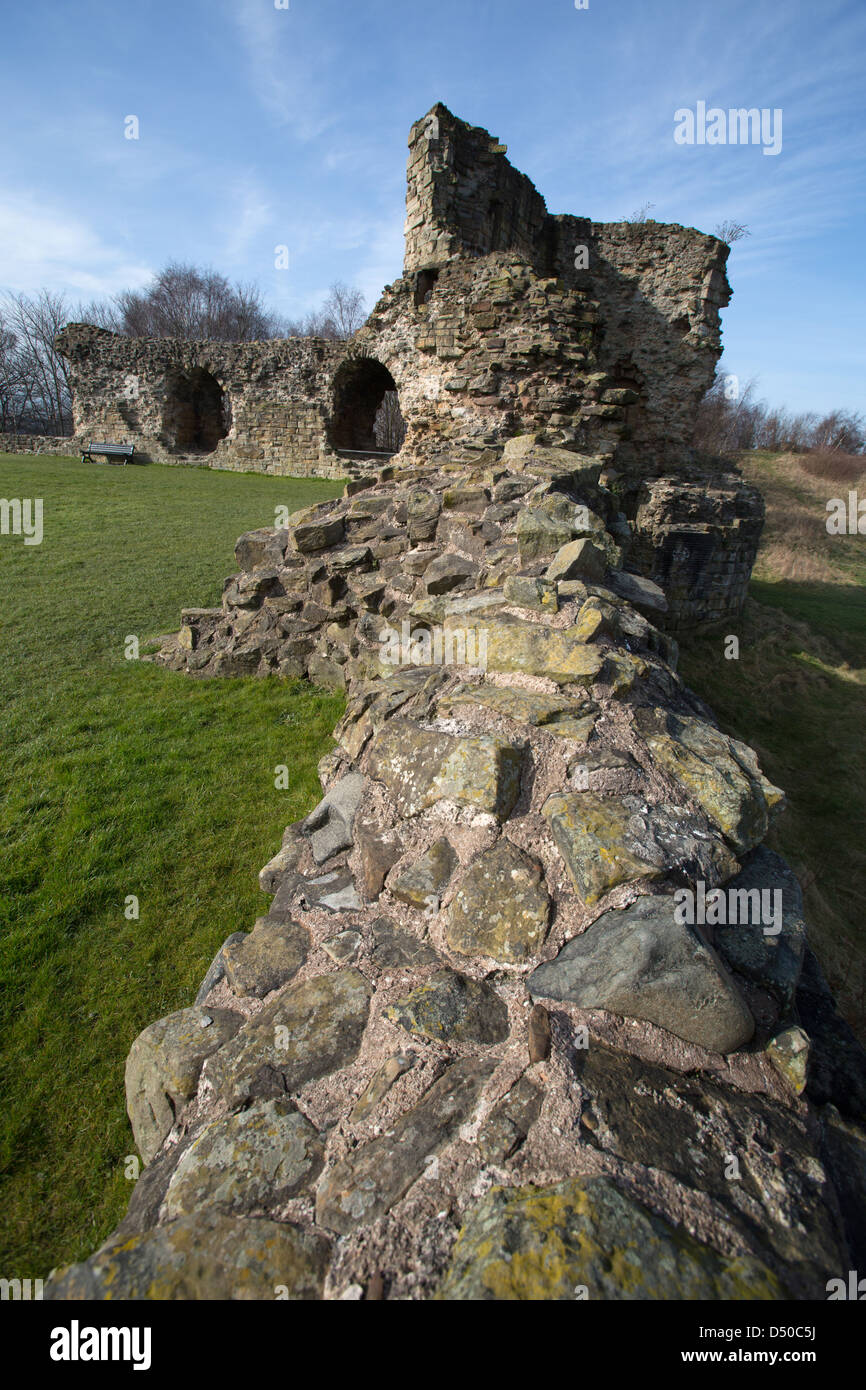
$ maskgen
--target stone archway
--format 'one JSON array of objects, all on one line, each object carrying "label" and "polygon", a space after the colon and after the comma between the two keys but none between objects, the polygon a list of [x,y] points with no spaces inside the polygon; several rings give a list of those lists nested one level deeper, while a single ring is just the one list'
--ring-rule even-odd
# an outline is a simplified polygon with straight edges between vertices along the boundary
[{"label": "stone archway", "polygon": [[230,421],[228,402],[217,378],[205,369],[197,367],[186,373],[178,372],[170,378],[163,411],[163,434],[170,448],[181,453],[212,453],[222,438],[228,434]]},{"label": "stone archway", "polygon": [[389,370],[377,359],[370,357],[354,357],[343,362],[336,372],[333,382],[331,419],[329,434],[331,446],[339,452],[352,452],[393,454],[401,447],[406,431],[400,408],[396,384]]}]

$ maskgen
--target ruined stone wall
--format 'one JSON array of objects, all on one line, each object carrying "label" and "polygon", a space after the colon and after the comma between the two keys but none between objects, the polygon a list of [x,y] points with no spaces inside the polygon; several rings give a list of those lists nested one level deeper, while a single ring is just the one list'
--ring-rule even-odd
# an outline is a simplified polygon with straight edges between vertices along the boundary
[{"label": "ruined stone wall", "polygon": [[[728,248],[716,238],[680,226],[655,223],[597,224],[570,217],[557,217],[555,272],[564,283],[585,291],[597,304],[601,333],[597,358],[609,381],[600,403],[618,407],[617,466],[643,478],[690,460],[690,446],[697,406],[712,380],[720,354],[720,311],[732,297],[725,272]],[[587,270],[575,269],[575,249],[586,245],[589,263]]]},{"label": "ruined stone wall", "polygon": [[456,119],[440,102],[410,130],[407,184],[404,273],[408,276],[459,258],[481,256],[498,251],[512,251],[544,272],[544,247],[548,218],[545,202],[527,177],[513,168],[505,156],[507,148],[485,130]]},{"label": "ruined stone wall", "polygon": [[194,1001],[130,1039],[125,1096],[136,1144],[145,1163],[122,1224],[93,1256],[48,1280],[45,1298],[574,1300],[579,1287],[589,1300],[816,1300],[866,1259],[866,1056],[841,1018],[808,945],[799,884],[786,863],[762,844],[785,801],[747,746],[724,734],[676,673],[676,642],[655,625],[666,603],[658,587],[621,567],[631,532],[595,461],[514,439],[491,466],[466,473],[454,465],[387,469],[379,481],[240,539],[220,610],[188,610],[160,661],[194,675],[276,671],[345,687],[349,704],[319,769],[324,798],[305,819],[289,826],[258,882],[270,902],[250,932],[235,931],[217,952]]},{"label": "ruined stone wall", "polygon": [[79,451],[75,440],[69,436],[48,436],[4,433],[0,432],[0,453],[25,453],[67,456],[76,455]]},{"label": "ruined stone wall", "polygon": [[[642,479],[688,463],[695,406],[709,385],[720,350],[719,310],[730,298],[724,267],[727,249],[719,240],[680,226],[600,224],[569,216],[552,217],[528,178],[511,167],[499,142],[438,106],[411,129],[407,190],[406,254],[403,276],[383,293],[368,322],[348,347],[306,340],[251,344],[133,342],[72,324],[57,341],[71,362],[77,438],[94,433],[135,443],[154,459],[295,474],[334,473],[335,384],[342,359],[360,352],[383,364],[396,386],[407,427],[405,457],[415,460],[437,446],[478,448],[532,430],[547,430],[550,442],[614,456],[618,467]],[[178,379],[195,371],[211,373],[224,400],[226,436],[188,449],[176,441]],[[588,264],[574,258],[579,245],[587,247]]]},{"label": "ruined stone wall", "polygon": [[[71,324],[59,335],[58,346],[70,363],[76,441],[87,443],[90,439],[135,443],[143,456],[163,463],[204,463],[217,468],[297,475],[344,476],[328,440],[329,408],[334,371],[346,355],[346,346],[307,338],[248,344],[131,339],[88,326]],[[182,407],[198,372],[213,378],[222,396],[224,437],[212,446],[206,438],[199,447],[184,441]]]},{"label": "ruined stone wall", "polygon": [[[570,358],[565,377],[572,390],[557,394],[555,364],[550,399],[523,411],[512,433],[547,423],[556,428],[576,430],[583,443],[591,426],[602,450],[615,449],[617,465],[646,476],[689,461],[696,406],[709,385],[720,353],[720,309],[730,301],[730,291],[725,272],[728,249],[719,239],[681,226],[653,222],[604,224],[569,215],[551,216],[533,185],[506,161],[505,148],[485,131],[470,127],[439,105],[411,129],[408,175],[405,276],[423,285],[426,273],[456,260],[470,260],[501,251],[520,264],[525,279],[548,290],[542,313],[553,337],[579,349],[583,325],[591,320],[596,330],[592,359]],[[521,360],[509,361],[506,347],[502,370],[514,378],[518,399],[525,384]],[[578,291],[584,316],[575,321],[565,291]],[[525,306],[527,327],[533,318],[531,295]]]}]

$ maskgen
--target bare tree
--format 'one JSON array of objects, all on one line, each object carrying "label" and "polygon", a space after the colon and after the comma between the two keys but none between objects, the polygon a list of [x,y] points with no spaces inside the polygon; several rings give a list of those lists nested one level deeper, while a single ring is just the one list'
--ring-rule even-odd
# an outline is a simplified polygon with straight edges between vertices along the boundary
[{"label": "bare tree", "polygon": [[729,245],[751,235],[749,228],[732,220],[726,220],[716,226],[713,233],[716,237]]},{"label": "bare tree", "polygon": [[122,333],[122,318],[115,300],[92,300],[87,302],[79,302],[72,312],[71,321],[92,325],[116,333]]},{"label": "bare tree", "polygon": [[319,338],[335,342],[339,337],[336,325],[331,317],[322,309],[317,311],[311,311],[302,320],[290,320],[285,326],[286,337],[300,337]]},{"label": "bare tree", "polygon": [[866,421],[860,413],[836,410],[818,420],[814,428],[812,438],[812,446],[815,450],[857,454],[866,453]]},{"label": "bare tree", "polygon": [[287,336],[313,337],[333,341],[344,341],[350,338],[362,325],[365,320],[365,308],[364,297],[360,290],[347,286],[340,281],[332,285],[327,299],[321,309],[309,312],[303,319],[289,321],[285,326]]},{"label": "bare tree", "polygon": [[713,384],[699,405],[694,440],[695,446],[702,451],[716,455],[730,455],[746,449],[762,448],[770,451],[838,453],[857,455],[866,454],[866,421],[859,413],[835,410],[822,417],[813,412],[794,414],[782,408],[772,408],[764,401],[754,400],[754,379],[740,390],[735,378],[718,370]]},{"label": "bare tree", "polygon": [[361,327],[366,318],[364,298],[360,290],[347,286],[342,282],[335,282],[331,287],[328,297],[323,307],[323,315],[333,323],[336,339],[347,340]]},{"label": "bare tree", "polygon": [[651,202],[647,202],[637,209],[629,216],[622,219],[625,222],[631,224],[643,224],[650,220],[649,213],[656,205]]},{"label": "bare tree", "polygon": [[188,340],[248,341],[272,338],[284,332],[284,325],[264,305],[257,287],[251,284],[231,283],[220,273],[173,261],[157,274],[147,289],[126,291],[117,296],[116,303],[120,332],[133,337],[176,338]]},{"label": "bare tree", "polygon": [[71,433],[72,423],[71,398],[67,363],[54,347],[54,338],[70,317],[64,296],[43,289],[38,295],[8,294],[4,297],[2,312],[2,386],[4,401],[0,408],[7,426],[18,432],[60,435]]},{"label": "bare tree", "polygon": [[375,418],[373,430],[377,448],[396,452],[401,448],[406,436],[406,425],[399,406],[399,399],[397,391],[386,391]]}]

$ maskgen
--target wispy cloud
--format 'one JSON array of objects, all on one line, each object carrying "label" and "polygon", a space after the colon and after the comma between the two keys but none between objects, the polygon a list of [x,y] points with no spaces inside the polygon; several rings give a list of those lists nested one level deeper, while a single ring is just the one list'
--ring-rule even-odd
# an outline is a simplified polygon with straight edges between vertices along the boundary
[{"label": "wispy cloud", "polygon": [[121,289],[142,284],[151,276],[152,269],[129,258],[125,248],[108,244],[95,228],[69,213],[68,209],[47,202],[43,197],[0,190],[0,283],[4,288],[30,292],[45,286],[89,296],[109,295]]},{"label": "wispy cloud", "polygon": [[223,249],[223,259],[229,263],[243,261],[252,246],[272,221],[272,205],[257,182],[247,175],[234,181],[228,190],[226,200],[229,209],[228,228]]},{"label": "wispy cloud", "polygon": [[[294,136],[302,142],[313,140],[338,123],[335,103],[331,100],[330,110],[325,110],[324,101],[327,86],[320,71],[327,66],[328,54],[318,33],[314,48],[303,51],[296,42],[294,32],[301,18],[290,9],[277,9],[270,0],[229,0],[225,12],[236,27],[248,71],[249,84],[260,104],[274,121],[281,125],[291,126]],[[316,72],[313,69],[312,53],[315,57]]]}]

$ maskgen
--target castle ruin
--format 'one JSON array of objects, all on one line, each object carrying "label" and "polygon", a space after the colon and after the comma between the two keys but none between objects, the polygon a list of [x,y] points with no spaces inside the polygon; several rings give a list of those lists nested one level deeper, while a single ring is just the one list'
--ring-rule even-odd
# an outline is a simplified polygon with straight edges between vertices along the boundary
[{"label": "castle ruin", "polygon": [[[141,423],[155,430],[172,372],[209,371],[230,399],[234,434],[256,392],[274,430],[304,409],[316,447],[334,448],[335,420],[367,431],[380,393],[395,382],[408,431],[401,453],[332,500],[240,537],[219,609],[190,608],[156,660],[189,678],[245,674],[305,677],[347,690],[347,709],[319,766],[322,800],[291,826],[258,880],[270,902],[250,932],[236,931],[219,948],[194,1001],[152,1024],[133,1041],[126,1067],[126,1106],[144,1167],[121,1225],[89,1259],[52,1274],[46,1299],[820,1300],[865,1258],[866,1055],[839,1014],[808,942],[799,882],[765,840],[785,801],[749,746],[724,733],[679,676],[673,625],[729,617],[742,599],[760,526],[760,506],[736,476],[700,476],[688,458],[689,418],[718,354],[718,308],[727,298],[722,244],[682,228],[607,227],[554,217],[494,141],[438,108],[412,130],[406,270],[349,347],[290,343],[225,347],[127,342],[75,327],[66,336],[86,402],[115,402],[121,364],[137,377]],[[587,285],[573,269],[575,241],[591,248]],[[192,407],[200,442],[218,412]]]}]

